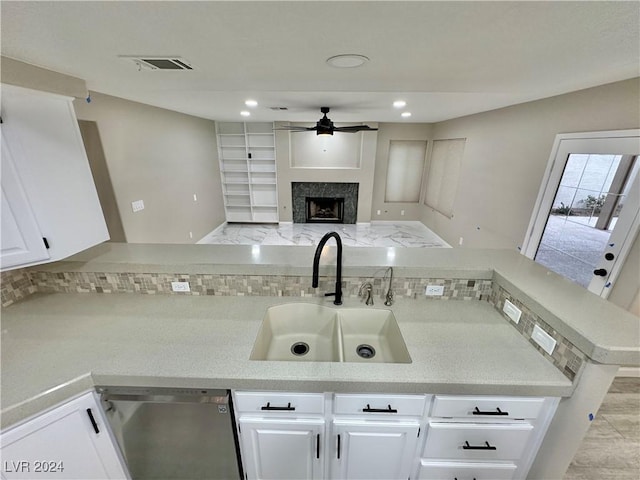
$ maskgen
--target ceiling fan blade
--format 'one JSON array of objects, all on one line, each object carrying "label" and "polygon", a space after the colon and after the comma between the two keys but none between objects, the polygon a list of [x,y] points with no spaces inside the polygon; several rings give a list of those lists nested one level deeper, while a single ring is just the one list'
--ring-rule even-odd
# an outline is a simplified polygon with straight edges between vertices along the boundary
[{"label": "ceiling fan blade", "polygon": [[376,131],[379,129],[370,127],[367,125],[354,125],[352,126],[348,126],[336,127],[335,126],[334,131],[350,133],[356,133],[360,131]]},{"label": "ceiling fan blade", "polygon": [[305,131],[315,131],[317,127],[312,127],[292,126],[287,126],[283,127],[279,127],[272,130],[277,130],[298,131],[300,132]]}]

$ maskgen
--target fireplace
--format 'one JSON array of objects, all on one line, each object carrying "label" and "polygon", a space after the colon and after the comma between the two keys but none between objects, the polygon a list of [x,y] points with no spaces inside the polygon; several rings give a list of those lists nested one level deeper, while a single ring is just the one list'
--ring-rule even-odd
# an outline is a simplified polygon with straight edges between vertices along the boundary
[{"label": "fireplace", "polygon": [[318,197],[305,197],[306,211],[306,223],[344,223],[344,198]]},{"label": "fireplace", "polygon": [[[292,202],[292,219],[294,223],[334,223],[355,224],[357,220],[358,198],[358,183],[320,182],[291,182]],[[314,201],[316,205],[310,207],[310,201]]]}]

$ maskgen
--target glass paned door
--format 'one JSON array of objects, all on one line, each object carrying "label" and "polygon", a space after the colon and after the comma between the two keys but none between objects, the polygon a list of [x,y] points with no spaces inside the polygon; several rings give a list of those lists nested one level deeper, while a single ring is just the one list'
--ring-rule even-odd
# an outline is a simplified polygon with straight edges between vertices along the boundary
[{"label": "glass paned door", "polygon": [[616,282],[640,228],[640,130],[557,134],[522,248],[523,254],[549,269],[606,298]]},{"label": "glass paned door", "polygon": [[638,166],[637,157],[628,155],[584,154],[570,154],[567,161],[535,258],[537,262],[585,287],[589,286],[596,268],[608,243],[623,206]]}]

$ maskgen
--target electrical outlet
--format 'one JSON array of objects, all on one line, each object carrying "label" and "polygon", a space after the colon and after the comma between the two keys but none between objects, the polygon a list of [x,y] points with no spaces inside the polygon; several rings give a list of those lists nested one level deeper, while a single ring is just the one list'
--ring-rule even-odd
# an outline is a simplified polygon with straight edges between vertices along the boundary
[{"label": "electrical outlet", "polygon": [[557,342],[546,332],[542,328],[535,324],[532,334],[531,338],[546,352],[550,355],[552,354],[555,348]]},{"label": "electrical outlet", "polygon": [[427,285],[426,289],[425,290],[425,295],[428,296],[442,296],[444,293],[444,286],[438,285]]},{"label": "electrical outlet", "polygon": [[189,282],[186,282],[179,281],[175,282],[171,282],[172,291],[175,292],[190,292],[190,287]]},{"label": "electrical outlet", "polygon": [[193,237],[193,234],[190,230],[189,235],[190,239],[194,238]]},{"label": "electrical outlet", "polygon": [[401,210],[400,214],[402,215],[400,216],[404,216],[405,214],[405,210]]},{"label": "electrical outlet", "polygon": [[459,237],[459,245],[463,245],[463,241],[464,241],[463,237]]},{"label": "electrical outlet", "polygon": [[381,210],[377,210],[377,214],[378,216],[381,215]]},{"label": "electrical outlet", "polygon": [[140,200],[132,202],[132,209],[134,213],[142,210],[145,208],[143,200]]},{"label": "electrical outlet", "polygon": [[197,202],[197,194],[194,193],[193,196],[193,201],[196,202]]},{"label": "electrical outlet", "polygon": [[503,307],[503,311],[514,323],[518,324],[520,320],[521,315],[522,311],[518,308],[511,302],[507,299],[505,299],[505,303]]}]

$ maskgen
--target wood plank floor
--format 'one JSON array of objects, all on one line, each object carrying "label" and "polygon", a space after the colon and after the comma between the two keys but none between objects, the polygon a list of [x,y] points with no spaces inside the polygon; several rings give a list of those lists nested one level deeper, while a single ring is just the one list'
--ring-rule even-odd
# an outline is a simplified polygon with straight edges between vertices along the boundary
[{"label": "wood plank floor", "polygon": [[565,475],[564,480],[640,480],[640,378],[616,378],[613,383],[579,450]]}]

